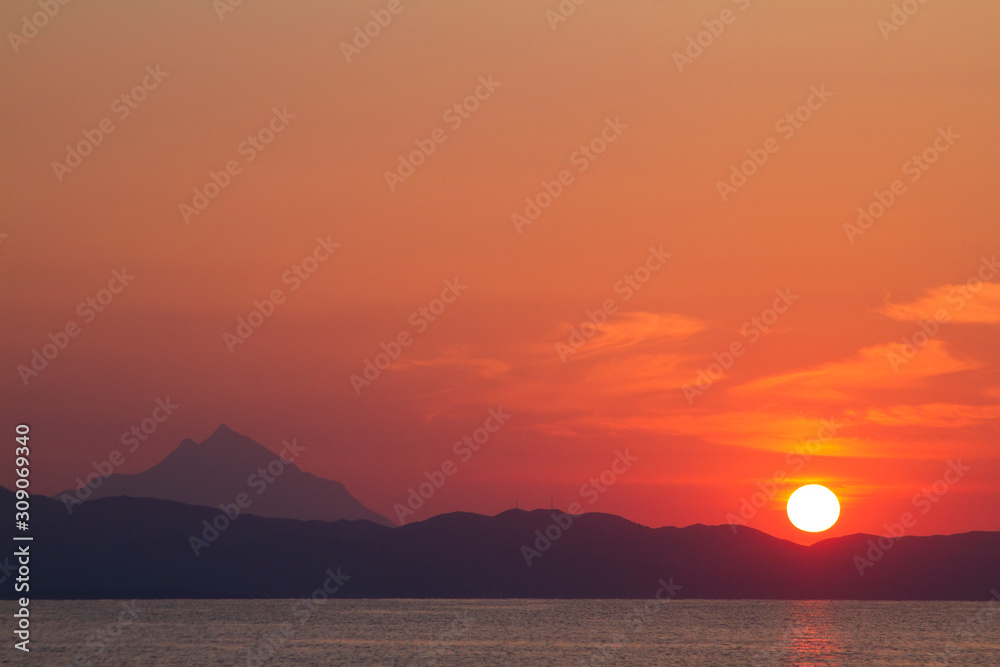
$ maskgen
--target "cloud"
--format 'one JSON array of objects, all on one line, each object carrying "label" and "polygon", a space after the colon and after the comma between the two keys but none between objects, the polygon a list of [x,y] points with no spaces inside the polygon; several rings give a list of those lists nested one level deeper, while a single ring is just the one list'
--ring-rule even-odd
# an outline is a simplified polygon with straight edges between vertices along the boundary
[{"label": "cloud", "polygon": [[[596,328],[596,332],[587,339],[586,334],[592,328],[588,325],[565,323],[563,332],[556,342],[571,348],[568,359],[577,359],[618,352],[637,347],[672,341],[682,341],[706,329],[706,323],[698,318],[672,313],[658,313],[635,311],[610,316],[608,322]],[[546,352],[558,354],[552,344],[543,346]]]},{"label": "cloud", "polygon": [[[707,443],[774,452],[793,452],[812,441],[822,440],[820,455],[836,457],[921,457],[933,455],[940,434],[923,436],[912,429],[974,426],[1000,418],[1000,407],[949,404],[934,396],[942,375],[982,368],[977,362],[955,358],[941,340],[930,339],[896,373],[890,358],[903,352],[902,342],[868,346],[847,357],[759,378],[716,391],[714,401],[692,407],[684,398],[681,388],[690,381],[690,367],[704,355],[691,348],[698,333],[708,328],[701,319],[669,313],[631,312],[615,316],[578,347],[565,363],[561,363],[554,343],[568,341],[567,330],[544,341],[474,354],[468,346],[448,348],[435,358],[399,362],[399,368],[410,371],[421,385],[427,414],[451,414],[475,403],[500,405],[522,416],[517,426],[549,437],[566,438],[632,434],[699,439]],[[900,395],[918,389],[923,396],[917,404],[900,403]]]},{"label": "cloud", "polygon": [[552,435],[568,436],[596,430],[613,429],[616,421],[627,424],[632,414],[649,415],[663,414],[664,407],[678,400],[681,386],[689,380],[692,357],[678,350],[678,345],[707,327],[701,319],[672,313],[629,312],[614,314],[571,353],[563,364],[555,343],[569,345],[571,325],[545,335],[546,340],[505,348],[474,352],[467,346],[453,346],[430,358],[396,361],[392,369],[405,372],[405,382],[419,384],[425,414],[445,414],[462,409],[472,402],[501,405],[534,418],[521,421],[524,426]]},{"label": "cloud", "polygon": [[859,413],[867,422],[885,426],[918,426],[930,428],[956,428],[973,426],[1000,418],[1000,405],[967,405],[944,403],[930,403],[919,405],[899,405],[880,408],[872,408]]},{"label": "cloud", "polygon": [[933,320],[968,323],[1000,323],[1000,284],[991,282],[981,282],[973,281],[967,284],[957,285],[945,285],[931,289],[915,300],[904,303],[893,303],[887,300],[879,312],[892,319],[902,321]]},{"label": "cloud", "polygon": [[[928,340],[912,358],[905,355],[904,345],[900,343],[881,344],[860,349],[852,358],[825,363],[812,368],[761,378],[730,389],[730,393],[737,396],[754,396],[761,400],[818,400],[835,401],[856,400],[859,390],[905,388],[917,381],[945,374],[982,368],[982,364],[959,360],[951,356],[943,342],[938,340]],[[901,355],[910,360],[898,372],[893,366],[892,359]]]},{"label": "cloud", "polygon": [[845,440],[837,434],[848,425],[840,419],[815,417],[796,412],[751,410],[734,408],[721,410],[692,412],[684,409],[679,409],[607,419],[593,418],[593,422],[619,430],[632,429],[664,434],[691,436],[715,443],[775,452],[787,452],[812,441],[820,441],[825,455],[841,455],[845,446]]},{"label": "cloud", "polygon": [[510,363],[498,359],[483,357],[473,357],[469,355],[467,346],[456,346],[447,349],[437,357],[427,359],[409,360],[403,359],[396,362],[393,367],[396,370],[430,370],[441,369],[451,371],[457,371],[483,378],[497,378],[509,372],[511,368]]}]

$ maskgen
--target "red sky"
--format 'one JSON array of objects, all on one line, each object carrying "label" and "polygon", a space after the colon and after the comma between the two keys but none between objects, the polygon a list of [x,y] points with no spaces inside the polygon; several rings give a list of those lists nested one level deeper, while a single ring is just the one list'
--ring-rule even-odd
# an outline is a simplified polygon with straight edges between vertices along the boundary
[{"label": "red sky", "polygon": [[[393,506],[449,459],[458,469],[412,518],[465,509],[483,513],[572,503],[654,525],[722,524],[769,479],[783,477],[748,524],[787,539],[815,541],[788,524],[783,502],[800,483],[823,482],[842,499],[842,520],[822,537],[864,531],[878,534],[908,510],[918,516],[911,535],[1000,529],[1000,347],[1000,268],[989,268],[1000,250],[997,222],[1000,100],[996,2],[928,3],[892,31],[892,2],[585,3],[563,22],[551,18],[558,2],[402,2],[386,27],[347,60],[344,47],[387,3],[245,2],[220,18],[212,2],[67,4],[34,33],[23,24],[39,6],[15,0],[1,10],[9,45],[3,56],[3,207],[0,230],[4,428],[32,423],[34,489],[51,494],[75,485],[166,397],[181,406],[117,470],[136,473],[158,462],[184,438],[205,439],[221,421],[277,451],[285,438],[307,445],[299,466],[342,483],[370,508],[395,518]],[[358,396],[349,378],[404,331],[413,342]],[[277,288],[285,299],[247,341],[228,349],[224,336]],[[452,448],[500,406],[511,418],[466,462]],[[37,377],[17,370],[72,320],[80,330]],[[636,460],[603,494],[581,496],[581,488],[627,450]],[[615,312],[571,355],[556,348],[610,299]],[[106,119],[112,130],[70,171],[54,165]],[[305,280],[282,276],[316,249],[318,237],[340,246]],[[99,313],[85,306],[123,268],[135,278]],[[449,280],[467,287],[425,325],[418,309],[440,296]],[[385,175],[428,140],[435,151],[401,181]],[[211,178],[229,184],[196,215],[181,210]],[[688,391],[734,343],[741,352],[712,384]],[[560,193],[529,225],[526,200],[546,192]],[[956,483],[936,487],[952,461],[969,468]],[[269,125],[278,131],[259,149],[243,142]],[[888,206],[866,229],[854,228],[861,206],[876,213]],[[749,178],[718,185],[755,155]],[[479,90],[464,117],[448,110]],[[816,456],[792,458],[817,437]],[[913,358],[898,356],[917,335]]]}]

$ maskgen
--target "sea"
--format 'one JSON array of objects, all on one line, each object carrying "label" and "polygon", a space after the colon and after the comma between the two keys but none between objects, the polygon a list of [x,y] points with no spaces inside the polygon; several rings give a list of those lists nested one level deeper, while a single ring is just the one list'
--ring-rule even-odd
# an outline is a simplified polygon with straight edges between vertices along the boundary
[{"label": "sea", "polygon": [[31,601],[29,655],[14,649],[13,601],[0,603],[7,628],[0,661],[8,664],[105,666],[180,665],[437,665],[441,666],[506,665],[714,665],[1000,665],[1000,602],[931,602],[644,600],[354,600],[352,599]]}]

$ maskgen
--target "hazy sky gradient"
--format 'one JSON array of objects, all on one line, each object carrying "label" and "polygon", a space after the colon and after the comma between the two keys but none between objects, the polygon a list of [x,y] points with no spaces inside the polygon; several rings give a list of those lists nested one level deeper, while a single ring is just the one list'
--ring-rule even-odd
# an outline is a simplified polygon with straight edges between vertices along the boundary
[{"label": "hazy sky gradient", "polygon": [[[415,517],[465,510],[492,514],[511,507],[565,506],[626,447],[640,460],[587,510],[616,513],[650,525],[720,524],[777,471],[791,476],[749,524],[788,539],[813,540],[787,523],[783,502],[798,483],[824,482],[843,500],[842,520],[826,535],[883,531],[958,458],[972,469],[913,528],[914,535],[1000,528],[999,273],[975,293],[957,291],[1000,251],[996,178],[1000,165],[1000,45],[994,37],[1000,6],[987,0],[926,4],[885,40],[877,22],[891,18],[892,2],[587,2],[553,30],[545,14],[552,2],[411,2],[348,64],[340,47],[386,3],[245,2],[220,20],[211,2],[69,4],[14,53],[8,42],[3,58],[4,207],[0,215],[2,287],[5,429],[29,420],[36,436],[34,488],[50,494],[73,486],[166,396],[182,406],[118,470],[135,473],[157,462],[185,437],[204,439],[221,421],[276,451],[293,436],[308,447],[297,463],[310,472],[342,481],[364,504],[385,515],[447,458],[460,468]],[[383,375],[357,397],[349,378],[403,330],[415,340]],[[277,287],[288,299],[233,355],[222,337]],[[510,217],[566,168],[575,180],[534,223],[518,232]],[[462,463],[451,448],[499,406],[514,416],[471,460]],[[555,347],[609,298],[619,309],[590,341],[563,364]],[[188,225],[178,208],[232,159],[243,171]],[[51,165],[106,116],[116,128],[60,183]],[[72,319],[82,330],[26,387],[16,370]],[[439,127],[449,138],[392,193],[383,175]],[[773,136],[780,148],[724,203],[716,184]],[[907,189],[853,244],[843,229],[898,178]],[[327,236],[341,247],[295,292],[281,277]],[[136,279],[88,324],[76,309],[124,266]],[[469,288],[422,334],[408,319],[455,278]],[[682,390],[736,341],[747,351],[691,404]],[[727,8],[735,18],[681,73],[673,56]],[[950,319],[909,362],[893,367],[891,355],[941,308]],[[251,163],[237,147],[269,122],[276,107],[296,116]],[[628,127],[581,173],[570,156],[601,133],[608,117]],[[659,247],[672,255],[630,299],[614,287]],[[442,114],[476,90],[481,76],[501,84],[456,130]],[[142,81],[149,65],[170,74],[121,120],[113,101]],[[958,137],[915,182],[903,165],[950,128]],[[790,290],[798,298],[757,341],[743,326],[772,306],[777,290]],[[775,124],[809,99],[813,86],[833,93],[789,138]],[[797,472],[785,455],[818,435],[822,418],[842,425]],[[15,32],[38,5],[20,0],[5,3],[2,26]]]}]

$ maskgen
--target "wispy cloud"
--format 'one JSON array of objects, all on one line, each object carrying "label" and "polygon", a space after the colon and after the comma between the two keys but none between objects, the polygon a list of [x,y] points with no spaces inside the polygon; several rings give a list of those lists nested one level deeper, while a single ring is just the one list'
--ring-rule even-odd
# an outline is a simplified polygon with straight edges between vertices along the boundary
[{"label": "wispy cloud", "polygon": [[873,408],[859,412],[859,416],[868,422],[886,426],[919,426],[927,428],[955,428],[972,426],[1000,418],[1000,405],[965,405],[949,403],[930,403],[921,405],[898,405],[881,408]]},{"label": "wispy cloud", "polygon": [[[661,313],[633,311],[612,315],[606,323],[596,328],[596,333],[584,339],[572,358],[575,360],[635,349],[639,347],[652,347],[667,342],[675,342],[687,339],[707,328],[706,323],[698,318],[674,313]],[[556,342],[564,344],[571,344],[574,328],[578,331],[582,329],[579,323],[565,323]],[[554,354],[554,344],[541,344],[533,348],[548,355]]]},{"label": "wispy cloud", "polygon": [[981,368],[982,364],[957,359],[951,355],[942,341],[930,339],[908,365],[905,373],[896,373],[888,360],[891,354],[902,354],[903,343],[878,344],[861,349],[851,358],[829,362],[812,368],[764,377],[733,388],[729,391],[735,395],[752,395],[761,400],[804,400],[838,402],[857,400],[859,390],[888,389],[910,386],[915,382],[945,374]]},{"label": "wispy cloud", "polygon": [[410,360],[402,359],[393,366],[397,370],[430,370],[441,369],[451,371],[457,371],[484,378],[497,378],[510,371],[511,367],[510,363],[496,358],[470,356],[469,346],[456,346],[447,348],[439,355],[433,358]]},{"label": "wispy cloud", "polygon": [[932,320],[968,323],[1000,323],[1000,283],[983,282],[970,285],[945,285],[931,289],[915,300],[901,303],[894,303],[887,300],[879,312],[892,319],[903,321]]}]

